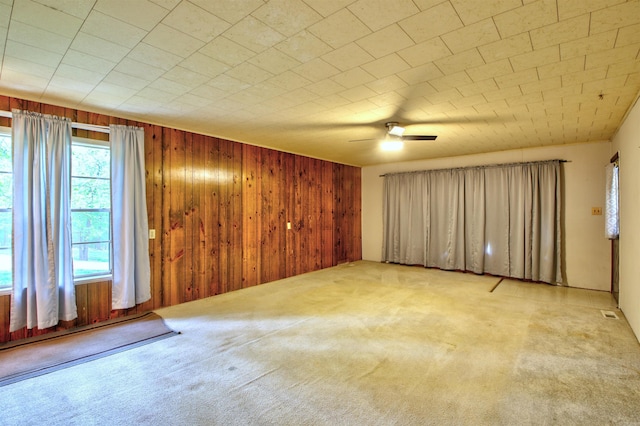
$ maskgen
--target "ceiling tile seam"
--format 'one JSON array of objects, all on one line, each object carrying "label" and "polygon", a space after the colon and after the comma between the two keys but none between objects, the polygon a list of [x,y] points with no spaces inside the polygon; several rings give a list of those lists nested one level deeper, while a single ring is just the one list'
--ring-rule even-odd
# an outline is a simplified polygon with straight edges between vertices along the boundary
[{"label": "ceiling tile seam", "polygon": [[5,40],[2,52],[2,62],[0,62],[0,80],[2,80],[2,78],[4,71],[4,59],[6,56],[6,52],[7,42],[12,20],[14,3],[12,2],[11,6],[11,11],[9,15],[9,21],[7,26]]}]

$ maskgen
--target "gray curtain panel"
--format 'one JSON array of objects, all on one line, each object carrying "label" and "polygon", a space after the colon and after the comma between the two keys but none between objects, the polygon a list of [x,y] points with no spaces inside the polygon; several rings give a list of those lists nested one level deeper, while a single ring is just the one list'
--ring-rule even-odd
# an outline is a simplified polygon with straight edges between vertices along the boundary
[{"label": "gray curtain panel", "polygon": [[384,176],[383,237],[382,260],[387,262],[434,267],[449,270],[462,270],[551,283],[562,283],[561,246],[561,174],[560,160],[540,162],[391,174]]}]

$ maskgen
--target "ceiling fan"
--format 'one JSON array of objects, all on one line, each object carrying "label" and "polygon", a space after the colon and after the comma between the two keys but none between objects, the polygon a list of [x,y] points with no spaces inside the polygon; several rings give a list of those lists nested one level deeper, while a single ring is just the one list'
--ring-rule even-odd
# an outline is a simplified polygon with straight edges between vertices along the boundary
[{"label": "ceiling fan", "polygon": [[[421,140],[425,140],[429,141],[436,140],[437,136],[433,135],[404,135],[405,129],[397,122],[390,121],[385,123],[386,132],[385,141],[396,142],[410,141]],[[348,142],[357,142],[374,140],[376,139],[367,138],[369,139],[363,139],[351,140]]]}]

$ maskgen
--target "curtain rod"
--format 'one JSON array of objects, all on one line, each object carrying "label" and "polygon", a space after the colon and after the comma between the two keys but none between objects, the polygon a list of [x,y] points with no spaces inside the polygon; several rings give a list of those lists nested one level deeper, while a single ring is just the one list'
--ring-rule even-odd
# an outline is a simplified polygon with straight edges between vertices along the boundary
[{"label": "curtain rod", "polygon": [[[106,133],[110,133],[109,127],[105,126],[95,125],[83,123],[72,122],[72,127],[77,129],[97,132]],[[0,117],[12,118],[12,112],[0,110]]]},{"label": "curtain rod", "polygon": [[527,162],[505,163],[499,163],[487,165],[483,165],[460,167],[447,168],[435,169],[419,170],[404,172],[393,172],[380,175],[378,177],[384,177],[388,175],[400,174],[421,173],[427,171],[457,170],[469,169],[478,168],[486,168],[519,165],[530,164],[550,162],[557,161],[561,163],[571,162],[571,160],[557,159],[551,160],[533,161]]}]

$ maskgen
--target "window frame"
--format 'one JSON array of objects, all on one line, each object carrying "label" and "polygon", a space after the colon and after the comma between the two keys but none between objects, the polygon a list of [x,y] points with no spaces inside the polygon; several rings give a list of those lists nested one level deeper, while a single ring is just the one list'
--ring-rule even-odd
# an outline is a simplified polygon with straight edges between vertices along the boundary
[{"label": "window frame", "polygon": [[[0,135],[5,135],[12,139],[12,130],[10,127],[0,126]],[[12,284],[10,287],[6,288],[0,287],[0,296],[12,294],[13,288]],[[12,228],[11,249],[11,253],[12,263],[13,261],[13,225],[12,223]],[[12,175],[13,178],[13,169],[11,173]],[[13,267],[12,265],[12,269],[13,271]],[[13,210],[12,208],[11,211]]]}]

